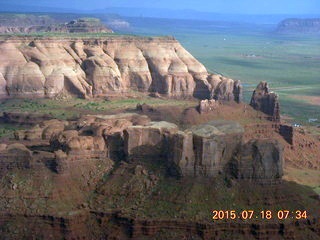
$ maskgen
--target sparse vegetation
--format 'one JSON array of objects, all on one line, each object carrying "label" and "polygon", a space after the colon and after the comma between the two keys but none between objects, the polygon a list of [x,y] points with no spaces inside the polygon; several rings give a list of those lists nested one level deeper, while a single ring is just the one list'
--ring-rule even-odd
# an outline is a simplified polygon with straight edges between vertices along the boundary
[{"label": "sparse vegetation", "polygon": [[[319,58],[320,52],[319,37],[310,35],[279,35],[274,32],[276,25],[272,26],[254,25],[235,25],[234,23],[212,22],[193,21],[183,20],[178,21],[168,20],[151,19],[147,22],[142,22],[138,20],[132,19],[133,24],[135,24],[134,34],[152,34],[157,35],[162,34],[175,36],[189,52],[205,65],[210,72],[217,72],[234,79],[240,79],[243,83],[245,92],[244,97],[246,102],[249,102],[253,91],[259,82],[263,80],[268,82],[271,89],[279,94],[282,113],[292,116],[297,120],[305,122],[308,118],[318,118],[310,113],[316,110],[317,116],[319,113],[319,106],[315,106],[305,102],[297,104],[297,101],[293,101],[292,96],[298,97],[299,95],[314,96],[319,96],[320,87],[319,78]],[[260,56],[258,57],[246,57],[248,56]]]},{"label": "sparse vegetation", "polygon": [[115,112],[119,110],[131,110],[135,109],[137,104],[147,103],[155,106],[193,106],[197,105],[197,101],[183,100],[166,100],[148,97],[142,95],[138,98],[126,99],[116,99],[111,101],[107,101],[102,99],[91,99],[93,100],[77,99],[73,98],[64,100],[46,99],[11,99],[5,100],[0,103],[0,112],[8,111],[9,112],[25,112],[49,114],[58,119],[68,119],[76,117],[82,114],[106,114]]}]

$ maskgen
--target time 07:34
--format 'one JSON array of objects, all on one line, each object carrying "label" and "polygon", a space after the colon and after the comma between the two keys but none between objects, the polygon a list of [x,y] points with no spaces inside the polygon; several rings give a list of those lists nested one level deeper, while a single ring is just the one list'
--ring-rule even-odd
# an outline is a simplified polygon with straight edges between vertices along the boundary
[{"label": "time 07:34", "polygon": [[307,219],[307,211],[305,210],[294,210],[296,211],[282,210],[275,211],[267,210],[263,210],[259,212],[257,212],[253,210],[245,210],[238,212],[234,210],[213,210],[212,213],[212,219],[215,220],[220,220],[231,219],[231,220],[240,219],[244,220],[251,219],[264,219],[268,220],[275,219],[281,220],[288,219],[294,219],[298,220],[303,219]]}]

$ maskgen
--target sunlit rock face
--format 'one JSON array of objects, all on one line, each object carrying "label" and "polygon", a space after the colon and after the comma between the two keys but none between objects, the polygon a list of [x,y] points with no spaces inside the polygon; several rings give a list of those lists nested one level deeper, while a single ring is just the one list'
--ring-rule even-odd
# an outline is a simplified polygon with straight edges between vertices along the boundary
[{"label": "sunlit rock face", "polygon": [[217,100],[239,101],[242,90],[240,82],[217,75],[209,74],[204,66],[199,62],[173,38],[158,38],[124,37],[118,36],[93,39],[51,38],[11,37],[0,41],[0,98],[15,97],[52,97],[69,95],[86,98],[105,96],[134,91],[159,93],[164,96],[177,98],[192,97],[203,99],[213,98]]}]

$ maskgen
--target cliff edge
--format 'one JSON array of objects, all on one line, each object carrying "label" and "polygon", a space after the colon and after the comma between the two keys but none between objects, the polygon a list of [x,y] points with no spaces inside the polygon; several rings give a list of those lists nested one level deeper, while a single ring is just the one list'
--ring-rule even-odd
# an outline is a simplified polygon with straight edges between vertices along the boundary
[{"label": "cliff edge", "polygon": [[155,92],[170,97],[194,97],[202,99],[211,98],[222,100],[233,100],[240,102],[242,90],[240,82],[217,75],[210,75],[204,66],[199,62],[173,38],[149,38],[122,36],[111,36],[96,39],[76,38],[64,38],[9,37],[0,41],[0,98],[23,97],[55,97],[61,95],[70,95],[85,98],[104,96],[132,91],[149,92]]}]

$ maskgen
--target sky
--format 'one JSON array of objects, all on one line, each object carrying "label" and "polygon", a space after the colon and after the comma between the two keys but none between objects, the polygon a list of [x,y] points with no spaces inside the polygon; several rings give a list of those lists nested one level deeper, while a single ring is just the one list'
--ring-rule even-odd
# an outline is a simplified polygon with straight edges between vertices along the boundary
[{"label": "sky", "polygon": [[110,7],[147,8],[161,8],[177,10],[179,9],[183,10],[190,9],[199,11],[223,13],[242,14],[320,14],[320,0],[9,0],[0,0],[0,10],[1,8],[1,4],[7,3],[28,6],[28,5],[35,6],[41,6],[59,8],[64,8],[84,10],[90,10],[101,9]]}]

